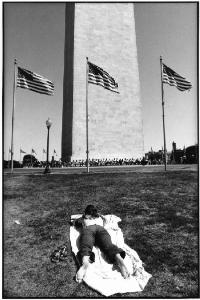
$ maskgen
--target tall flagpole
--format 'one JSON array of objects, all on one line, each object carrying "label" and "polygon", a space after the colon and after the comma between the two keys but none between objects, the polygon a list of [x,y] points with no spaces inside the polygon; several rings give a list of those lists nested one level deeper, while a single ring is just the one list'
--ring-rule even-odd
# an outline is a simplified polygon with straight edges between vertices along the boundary
[{"label": "tall flagpole", "polygon": [[163,67],[162,58],[160,55],[160,59],[161,75],[161,85],[162,101],[162,108],[163,124],[163,129],[164,145],[164,158],[165,166],[165,170],[166,172],[167,160],[166,146],[166,142],[165,127],[165,121],[164,106],[164,96],[163,81]]},{"label": "tall flagpole", "polygon": [[88,133],[88,71],[89,73],[88,66],[88,57],[86,57],[86,147],[87,161],[86,159],[87,165],[87,173],[89,173],[89,148]]},{"label": "tall flagpole", "polygon": [[14,59],[14,76],[13,93],[13,99],[12,116],[12,125],[11,142],[11,174],[13,171],[13,163],[14,147],[14,122],[15,106],[15,99],[16,83],[16,71],[17,61],[18,60]]},{"label": "tall flagpole", "polygon": [[31,151],[31,166],[30,166],[32,169],[32,148]]}]

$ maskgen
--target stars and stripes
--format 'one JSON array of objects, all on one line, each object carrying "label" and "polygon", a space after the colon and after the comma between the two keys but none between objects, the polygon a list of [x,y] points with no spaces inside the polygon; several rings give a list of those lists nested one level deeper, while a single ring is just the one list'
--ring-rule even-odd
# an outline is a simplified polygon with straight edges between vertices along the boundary
[{"label": "stars and stripes", "polygon": [[88,75],[88,82],[91,83],[102,86],[104,88],[114,92],[119,93],[118,90],[118,85],[115,81],[113,77],[112,77],[105,71],[103,69],[88,61],[89,70]]},{"label": "stars and stripes", "polygon": [[42,76],[39,75],[35,73],[20,67],[18,67],[17,80],[17,87],[22,87],[20,88],[28,89],[35,92],[48,95],[53,95],[54,93],[54,84],[50,81]]},{"label": "stars and stripes", "polygon": [[20,153],[25,153],[27,152],[23,151],[20,147]]},{"label": "stars and stripes", "polygon": [[182,91],[189,90],[192,88],[192,84],[183,77],[178,74],[170,68],[163,64],[162,82],[168,84],[172,86],[175,86],[178,90]]}]

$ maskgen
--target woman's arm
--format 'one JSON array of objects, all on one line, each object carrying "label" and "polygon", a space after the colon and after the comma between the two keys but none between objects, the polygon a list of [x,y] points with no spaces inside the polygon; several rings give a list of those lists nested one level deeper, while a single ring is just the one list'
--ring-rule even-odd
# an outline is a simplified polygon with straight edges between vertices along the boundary
[{"label": "woman's arm", "polygon": [[101,217],[103,221],[103,225],[105,225],[106,221],[106,219],[103,215],[99,214],[99,217]]}]

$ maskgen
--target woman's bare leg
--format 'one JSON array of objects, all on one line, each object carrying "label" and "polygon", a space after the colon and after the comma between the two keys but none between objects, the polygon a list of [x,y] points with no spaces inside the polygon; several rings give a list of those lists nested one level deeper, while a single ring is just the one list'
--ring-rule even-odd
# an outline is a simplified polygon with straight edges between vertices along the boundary
[{"label": "woman's bare leg", "polygon": [[122,275],[125,279],[129,277],[131,275],[128,270],[125,264],[124,265],[124,261],[120,254],[118,254],[120,253],[116,254],[115,258],[116,262],[120,269]]},{"label": "woman's bare leg", "polygon": [[89,266],[90,262],[90,256],[83,256],[82,261],[82,265],[79,269],[76,275],[76,280],[78,283],[82,282],[83,279],[85,275],[86,271]]}]

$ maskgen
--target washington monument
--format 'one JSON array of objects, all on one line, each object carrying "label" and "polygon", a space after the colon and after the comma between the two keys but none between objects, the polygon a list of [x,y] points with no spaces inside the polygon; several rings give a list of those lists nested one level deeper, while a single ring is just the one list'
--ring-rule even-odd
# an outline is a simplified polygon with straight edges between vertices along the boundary
[{"label": "washington monument", "polygon": [[134,9],[133,3],[66,3],[65,22],[64,76],[63,99],[62,140],[62,161],[69,161],[79,159],[86,159],[86,57],[88,57],[89,61],[105,70],[115,79],[118,84],[119,94],[114,93],[99,86],[91,84],[88,85],[88,116],[89,158],[94,159],[133,158],[138,158],[143,156],[143,136],[141,102],[136,40]]}]

